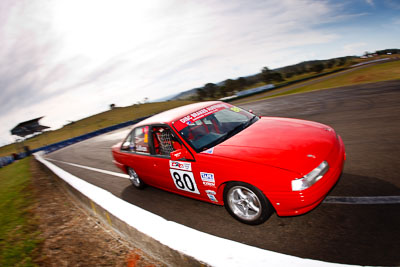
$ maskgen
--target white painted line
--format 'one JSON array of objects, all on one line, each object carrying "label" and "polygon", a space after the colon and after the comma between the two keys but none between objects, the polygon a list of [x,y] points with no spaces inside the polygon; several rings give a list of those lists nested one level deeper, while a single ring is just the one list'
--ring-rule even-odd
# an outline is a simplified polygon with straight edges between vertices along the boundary
[{"label": "white painted line", "polygon": [[85,169],[102,173],[110,175],[129,179],[129,175],[121,173],[114,172],[91,167],[86,166],[72,163],[57,160],[53,159],[47,158],[45,159],[47,160],[64,164]]},{"label": "white painted line", "polygon": [[323,203],[332,204],[400,204],[400,196],[383,196],[361,197],[346,197],[328,196],[323,202]]},{"label": "white painted line", "polygon": [[[329,204],[400,204],[400,196],[384,196],[362,197],[346,197],[332,196],[328,196],[322,203]],[[45,159],[47,160],[64,164],[85,169],[102,173],[123,178],[129,179],[129,175],[95,168],[77,164],[48,158]]]},{"label": "white painted line", "polygon": [[35,158],[46,166],[58,176],[90,199],[121,220],[164,245],[193,257],[209,265],[218,267],[229,266],[235,267],[236,266],[296,266],[314,267],[324,266],[353,266],[348,265],[324,262],[316,260],[305,259],[266,250],[254,247],[201,232],[165,219],[161,217],[131,204],[115,196],[109,192],[85,181],[69,173],[41,157],[40,154],[35,154]]}]

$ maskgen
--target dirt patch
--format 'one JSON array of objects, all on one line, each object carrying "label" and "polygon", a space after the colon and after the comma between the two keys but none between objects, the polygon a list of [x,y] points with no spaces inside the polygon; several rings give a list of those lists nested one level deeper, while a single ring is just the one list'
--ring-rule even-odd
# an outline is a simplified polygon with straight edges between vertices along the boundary
[{"label": "dirt patch", "polygon": [[33,183],[33,187],[37,201],[35,211],[39,224],[39,229],[43,241],[40,248],[40,257],[35,261],[41,266],[127,266],[131,267],[138,266],[162,266],[162,264],[151,258],[143,252],[135,248],[129,243],[121,238],[106,225],[88,213],[70,196],[65,191],[57,181],[53,174],[42,166],[32,157],[30,165]]}]

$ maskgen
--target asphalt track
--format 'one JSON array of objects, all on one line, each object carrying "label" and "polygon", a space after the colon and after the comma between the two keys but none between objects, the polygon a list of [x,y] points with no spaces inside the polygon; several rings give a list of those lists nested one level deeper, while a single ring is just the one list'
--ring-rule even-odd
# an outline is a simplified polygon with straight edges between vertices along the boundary
[{"label": "asphalt track", "polygon": [[[135,190],[126,178],[116,176],[58,162],[52,162],[69,172],[111,192],[115,195],[135,205],[168,219],[207,233],[265,249],[295,256],[332,262],[362,265],[379,265],[400,266],[400,204],[385,204],[382,199],[399,198],[400,192],[400,80],[379,83],[339,88],[274,98],[242,105],[246,109],[252,109],[257,115],[299,118],[316,121],[330,125],[342,136],[346,147],[347,159],[342,177],[329,195],[331,199],[338,197],[343,200],[349,197],[369,197],[369,204],[358,202],[344,204],[324,203],[305,215],[292,217],[281,217],[274,215],[264,224],[257,226],[244,225],[235,220],[221,207],[179,196],[149,187],[144,190]],[[48,158],[114,172],[120,172],[112,163],[110,146],[119,141],[127,133],[128,129],[124,129],[85,141],[49,154]],[[203,253],[207,253],[206,246]]]}]

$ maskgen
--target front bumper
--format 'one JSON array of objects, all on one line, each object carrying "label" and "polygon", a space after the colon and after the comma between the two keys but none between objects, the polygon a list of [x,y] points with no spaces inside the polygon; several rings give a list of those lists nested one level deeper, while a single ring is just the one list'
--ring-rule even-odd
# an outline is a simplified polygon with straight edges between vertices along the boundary
[{"label": "front bumper", "polygon": [[345,153],[344,145],[342,139],[338,136],[338,144],[329,155],[327,159],[330,168],[323,178],[321,179],[309,188],[301,191],[279,192],[271,192],[265,193],[271,202],[279,216],[291,216],[303,214],[313,209],[317,206],[324,200],[326,196],[338,181],[344,167]]}]

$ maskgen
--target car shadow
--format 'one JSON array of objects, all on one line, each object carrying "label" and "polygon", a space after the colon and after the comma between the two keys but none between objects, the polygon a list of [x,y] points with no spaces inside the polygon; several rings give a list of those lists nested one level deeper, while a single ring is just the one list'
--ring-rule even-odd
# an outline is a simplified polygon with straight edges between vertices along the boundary
[{"label": "car shadow", "polygon": [[[200,231],[256,247],[299,257],[346,264],[369,265],[381,265],[398,266],[400,262],[400,238],[400,208],[400,204],[384,205],[350,205],[323,203],[309,213],[300,216],[288,217],[280,217],[275,214],[265,223],[257,226],[251,226],[240,223],[231,217],[222,207],[181,196],[150,187],[141,190],[128,186],[122,191],[122,199],[160,216]],[[328,195],[333,196],[371,196],[400,195],[399,188],[381,179],[344,173],[335,187]]]},{"label": "car shadow", "polygon": [[343,173],[338,182],[329,195],[334,196],[400,196],[400,188],[388,182],[378,178],[356,175],[355,174]]}]

